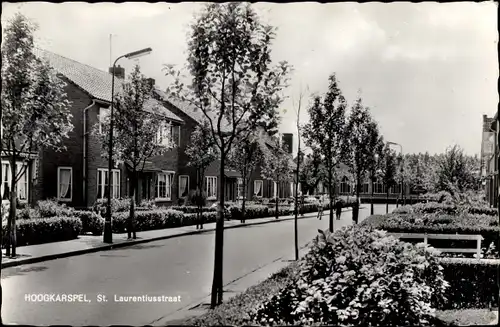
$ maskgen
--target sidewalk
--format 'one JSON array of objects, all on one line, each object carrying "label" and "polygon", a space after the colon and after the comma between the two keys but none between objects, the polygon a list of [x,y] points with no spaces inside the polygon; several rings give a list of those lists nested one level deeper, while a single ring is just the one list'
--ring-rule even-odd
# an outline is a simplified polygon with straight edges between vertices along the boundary
[{"label": "sidewalk", "polygon": [[[102,236],[94,236],[80,235],[78,239],[66,241],[19,247],[17,249],[17,257],[12,259],[5,256],[2,249],[2,269],[5,268],[40,262],[100,251],[102,251],[160,240],[189,235],[205,233],[215,231],[215,223],[206,223],[203,230],[197,230],[194,225],[174,228],[138,232],[138,238],[134,240],[127,240],[127,233],[113,234],[113,244],[105,244],[102,240]],[[238,220],[230,220],[224,222],[224,228],[229,229],[269,223],[277,223],[282,221],[293,220],[295,216],[291,215],[289,216],[280,216],[279,220],[274,217],[270,217],[254,219],[249,219],[246,223],[242,223]],[[317,218],[317,213],[308,213],[298,219]],[[344,212],[352,210],[349,208],[342,211]],[[324,216],[328,214],[326,210]]]}]

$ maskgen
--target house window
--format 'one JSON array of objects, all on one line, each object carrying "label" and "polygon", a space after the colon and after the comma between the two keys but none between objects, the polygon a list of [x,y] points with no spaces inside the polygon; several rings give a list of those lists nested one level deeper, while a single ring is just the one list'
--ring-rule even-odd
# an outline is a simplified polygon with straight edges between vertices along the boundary
[{"label": "house window", "polygon": [[[109,188],[108,169],[98,169],[98,182],[97,199],[103,199],[108,197]],[[120,170],[114,168],[112,171],[112,195],[111,193],[112,198],[120,198]]]},{"label": "house window", "polygon": [[262,197],[263,191],[263,181],[261,180],[255,180],[254,183],[254,195],[258,197]]},{"label": "house window", "polygon": [[[16,176],[19,176],[16,186],[17,186],[17,197],[19,200],[24,202],[28,200],[28,193],[29,189],[28,178],[28,172],[27,163],[18,162],[16,165]],[[2,162],[2,182],[1,187],[2,199],[5,200],[9,199],[8,190],[10,190],[12,173],[10,169],[10,162]],[[20,177],[19,175],[22,169],[22,174]]]},{"label": "house window", "polygon": [[369,193],[369,185],[368,183],[364,183],[362,186],[362,193],[366,193],[365,194]]},{"label": "house window", "polygon": [[172,139],[173,131],[173,125],[164,121],[159,124],[159,126],[157,132],[156,140],[158,145],[168,146],[170,143]]},{"label": "house window", "polygon": [[276,198],[278,197],[278,191],[277,182],[273,181],[273,197]]},{"label": "house window", "polygon": [[187,197],[189,192],[189,176],[187,175],[182,175],[180,176],[179,177],[179,197]]},{"label": "house window", "polygon": [[164,173],[159,173],[157,176],[156,189],[156,198],[160,200],[165,200],[170,201],[172,197],[171,198],[172,192],[172,184],[174,173],[172,172],[162,172]]},{"label": "house window", "polygon": [[207,199],[211,199],[210,200],[216,199],[217,189],[217,177],[212,176],[208,176],[206,177],[205,178],[205,189],[207,193]]},{"label": "house window", "polygon": [[380,182],[376,182],[375,184],[374,182],[374,193],[385,194],[385,186],[384,184]]},{"label": "house window", "polygon": [[72,167],[58,167],[58,176],[57,178],[58,182],[57,197],[59,201],[72,201]]},{"label": "house window", "polygon": [[100,107],[98,117],[99,115],[99,132],[102,133],[103,131],[103,126],[106,121],[107,117],[108,117],[110,112],[109,109]]},{"label": "house window", "polygon": [[340,193],[346,194],[350,194],[351,192],[351,186],[347,178],[348,177],[344,177],[340,185]]},{"label": "house window", "polygon": [[396,184],[390,189],[392,189],[392,193],[394,194],[398,194],[401,193],[401,186],[400,184]]},{"label": "house window", "polygon": [[302,195],[301,184],[299,181],[298,186],[298,194],[301,195]]}]

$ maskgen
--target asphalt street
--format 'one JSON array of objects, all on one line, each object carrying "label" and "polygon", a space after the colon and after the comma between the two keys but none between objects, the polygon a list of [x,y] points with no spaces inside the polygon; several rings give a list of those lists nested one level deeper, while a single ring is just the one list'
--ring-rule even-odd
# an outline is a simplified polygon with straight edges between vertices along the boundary
[{"label": "asphalt street", "polygon": [[[41,325],[62,324],[78,326],[85,325],[109,325],[113,324],[146,325],[166,317],[184,307],[196,304],[210,293],[213,274],[214,231],[203,234],[185,236],[113,250],[100,252],[9,268],[2,270],[3,302],[3,319],[4,323]],[[224,283],[231,289],[231,283],[246,275],[260,273],[255,269],[268,265],[277,260],[292,260],[294,253],[294,221],[287,221],[225,230],[224,243]],[[321,221],[313,218],[299,220],[299,244],[303,246],[314,238],[318,229],[328,229],[328,218],[326,214]],[[88,302],[54,302],[57,298],[49,298],[47,302],[32,302],[28,297],[36,298],[36,294],[54,295],[81,294]],[[140,302],[138,298],[131,302],[117,302],[125,297],[147,295],[153,301],[153,296],[162,297],[163,302]],[[343,213],[342,221],[335,221],[336,228],[351,224],[351,211]],[[369,215],[369,204],[360,213],[360,221]],[[375,213],[385,213],[385,205],[376,205]]]}]

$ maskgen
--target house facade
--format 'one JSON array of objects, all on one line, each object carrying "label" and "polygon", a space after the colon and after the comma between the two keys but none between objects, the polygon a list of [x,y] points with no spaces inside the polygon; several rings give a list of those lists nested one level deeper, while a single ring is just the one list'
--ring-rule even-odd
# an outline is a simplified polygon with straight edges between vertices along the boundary
[{"label": "house facade", "polygon": [[498,168],[499,150],[499,136],[500,126],[498,112],[493,118],[489,118],[483,115],[483,140],[481,148],[481,159],[482,171],[483,185],[486,197],[486,201],[493,207],[498,208],[499,184]]},{"label": "house facade", "polygon": [[[27,177],[28,182],[26,188],[18,186],[18,190],[26,189],[28,202],[33,204],[41,199],[55,199],[70,206],[84,208],[92,206],[97,200],[106,198],[109,191],[113,198],[127,197],[130,193],[130,169],[126,162],[116,163],[112,172],[108,174],[108,160],[102,157],[102,147],[100,141],[93,131],[99,128],[105,116],[109,114],[112,75],[111,74],[44,50],[37,50],[37,56],[47,61],[56,72],[59,78],[66,82],[65,91],[71,104],[72,123],[74,127],[68,138],[63,141],[66,150],[59,152],[45,149],[39,152],[37,157],[23,163],[29,166]],[[177,192],[173,192],[177,186],[175,175],[178,174],[178,149],[174,148],[161,156],[152,158],[144,164],[144,172],[139,175],[139,188],[136,195],[138,201],[154,199],[161,205],[169,205],[177,200]],[[183,121],[154,99],[144,106],[151,109],[153,105],[159,108],[164,120],[159,129],[178,143]],[[115,76],[115,92],[119,92],[125,76],[123,69]],[[2,168],[7,166],[2,157]],[[168,132],[160,129],[168,126]],[[2,176],[4,182],[9,176]],[[1,173],[5,175],[4,168]],[[2,192],[4,187],[2,182]]]}]

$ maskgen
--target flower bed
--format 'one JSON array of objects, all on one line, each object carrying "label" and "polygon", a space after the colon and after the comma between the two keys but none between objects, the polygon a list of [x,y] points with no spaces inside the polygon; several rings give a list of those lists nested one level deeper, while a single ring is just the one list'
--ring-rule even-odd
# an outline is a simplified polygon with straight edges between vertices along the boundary
[{"label": "flower bed", "polygon": [[[53,217],[49,218],[31,219],[20,220],[16,222],[16,230],[17,246],[22,246],[46,243],[61,241],[65,241],[77,238],[81,231],[82,227],[82,223],[79,218],[69,217]],[[3,232],[3,242],[2,247],[5,247],[6,237],[6,229],[4,225]]]},{"label": "flower bed", "polygon": [[[385,237],[383,233],[363,230],[355,227],[341,230],[333,236],[328,234],[315,240],[310,254],[259,284],[236,296],[220,306],[198,317],[188,319],[182,324],[195,326],[234,325],[369,325],[373,326],[406,325],[425,325],[429,322],[440,323],[432,314],[431,302],[444,302],[443,293],[446,287],[436,256],[432,255],[432,250],[414,246]],[[401,283],[401,276],[405,276],[407,283]]]},{"label": "flower bed", "polygon": [[[173,207],[169,207],[169,209],[180,211],[184,213],[197,213],[198,211],[198,207],[194,206],[171,206]],[[209,207],[202,207],[202,212],[216,212],[217,210],[217,208]]]}]

